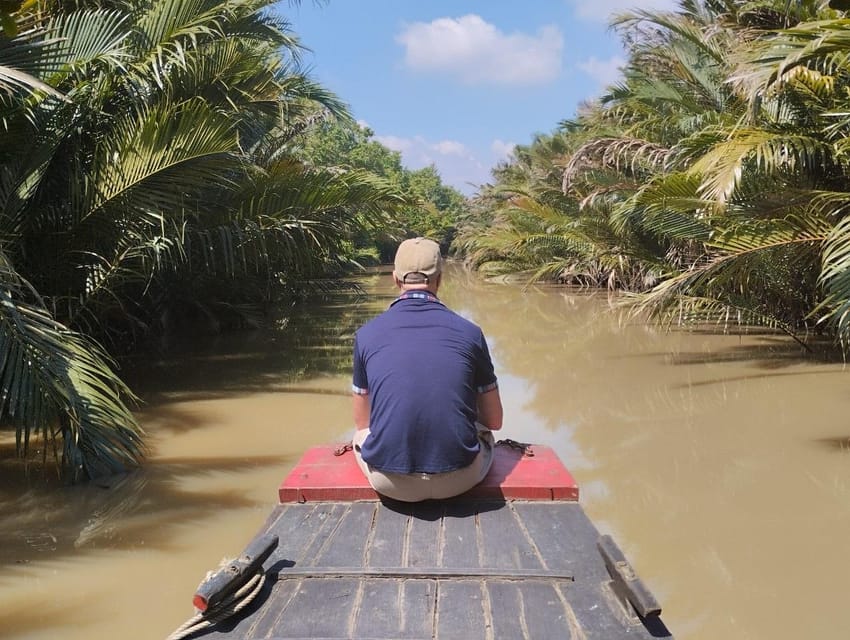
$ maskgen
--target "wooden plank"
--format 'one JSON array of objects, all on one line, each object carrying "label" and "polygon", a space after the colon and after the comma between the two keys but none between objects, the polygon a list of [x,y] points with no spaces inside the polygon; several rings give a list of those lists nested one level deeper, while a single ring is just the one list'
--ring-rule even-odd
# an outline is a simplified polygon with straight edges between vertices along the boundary
[{"label": "wooden plank", "polygon": [[353,638],[395,638],[402,640],[433,637],[433,625],[436,585],[436,581],[426,580],[404,580],[400,581],[380,580],[367,580],[364,584],[361,605],[354,629]]},{"label": "wooden plank", "polygon": [[477,505],[471,505],[467,503],[448,503],[443,518],[443,536],[442,567],[463,568],[479,567],[479,556],[477,518]]},{"label": "wooden plank", "polygon": [[482,543],[482,548],[485,559],[484,565],[492,568],[541,569],[544,565],[538,550],[526,534],[524,529],[511,504],[504,504],[499,508],[482,509],[478,517]]},{"label": "wooden plank", "polygon": [[280,503],[315,501],[336,501],[377,500],[378,496],[371,487],[357,464],[353,452],[347,452],[340,456],[334,455],[338,445],[326,445],[309,448],[296,465],[278,486],[278,498]]},{"label": "wooden plank", "polygon": [[610,577],[601,556],[595,547],[599,533],[579,505],[553,502],[547,505],[530,503],[515,503],[514,508],[522,520],[548,568],[574,572],[575,584],[561,591],[568,593],[568,600],[578,626],[588,639],[611,640],[660,637],[669,637],[669,633],[660,625],[653,623],[653,631],[649,631],[636,616],[630,616],[620,605],[608,587]]},{"label": "wooden plank", "polygon": [[292,597],[300,586],[300,581],[292,580],[275,582],[266,602],[253,618],[253,623],[250,627],[250,631],[243,635],[236,633],[229,637],[238,638],[265,638],[276,633],[281,619],[291,615],[288,605]]},{"label": "wooden plank", "polygon": [[469,492],[468,496],[483,499],[500,498],[510,500],[564,500],[577,501],[579,496],[579,487],[572,476],[552,449],[541,445],[531,446],[534,456],[527,456],[515,449],[505,446],[497,446],[492,467],[484,481]]},{"label": "wooden plank", "polygon": [[267,520],[266,524],[257,536],[271,533],[278,535],[279,541],[278,547],[272,554],[266,564],[270,566],[285,559],[291,559],[295,556],[306,541],[300,526],[304,518],[303,510],[292,509],[287,505],[277,505]]},{"label": "wooden plank", "polygon": [[350,505],[346,503],[315,503],[308,517],[303,520],[303,535],[309,536],[309,541],[296,559],[296,565],[303,565],[314,566],[323,550],[335,533],[343,514],[347,511]]},{"label": "wooden plank", "polygon": [[305,579],[300,582],[300,587],[292,598],[287,609],[291,614],[281,616],[273,630],[275,634],[284,637],[305,637],[350,638],[349,624],[352,616],[356,616],[358,597],[359,581],[354,579],[319,579],[315,580]]},{"label": "wooden plank", "polygon": [[442,523],[443,505],[435,502],[418,503],[415,507],[409,506],[405,509],[412,509],[405,549],[403,553],[406,562],[403,566],[418,567],[416,566],[430,567],[441,566],[440,554],[442,546]]},{"label": "wooden plank", "polygon": [[549,503],[525,503],[517,502],[512,505],[547,568],[571,571],[577,579],[586,578],[600,581],[606,578],[607,572],[595,546],[598,532],[578,504],[553,502]]},{"label": "wooden plank", "polygon": [[420,578],[447,580],[454,579],[474,578],[497,579],[513,581],[540,580],[570,582],[574,581],[574,577],[567,572],[544,569],[502,569],[471,567],[325,567],[304,566],[284,569],[278,573],[279,579],[340,578],[375,579],[390,580]]},{"label": "wooden plank", "polygon": [[597,542],[597,546],[602,556],[609,574],[612,578],[612,589],[623,601],[630,603],[641,617],[656,617],[660,615],[661,608],[654,596],[643,582],[637,575],[623,553],[610,535],[603,535]]},{"label": "wooden plank", "polygon": [[[493,637],[499,639],[504,638],[517,639],[529,637],[526,630],[521,595],[521,584],[498,581],[488,581],[486,585],[489,595],[490,606],[493,623]],[[546,636],[544,637],[558,638],[558,636]]]},{"label": "wooden plank", "polygon": [[[584,638],[577,624],[569,604],[565,604],[555,584],[536,581],[531,581],[521,586],[521,591],[523,603],[523,614],[529,638],[555,638],[567,640],[573,638]],[[568,601],[575,586],[569,583],[560,585],[561,594],[566,594]]]},{"label": "wooden plank", "polygon": [[[282,505],[277,507],[278,517],[266,528],[266,532],[277,535],[279,539],[278,547],[267,562],[268,566],[283,563],[299,562],[322,529],[327,526],[334,512],[334,507],[330,504],[318,504],[314,505]],[[337,507],[337,512],[342,507]]]},{"label": "wooden plank", "polygon": [[345,511],[333,535],[313,564],[332,567],[337,566],[363,566],[365,562],[367,545],[370,539],[370,533],[375,515],[376,508],[379,503],[371,502],[359,502],[351,504],[349,509]]},{"label": "wooden plank", "polygon": [[437,605],[437,619],[436,640],[485,640],[492,637],[492,624],[489,614],[489,607],[482,602],[483,593],[481,581],[438,582]]},{"label": "wooden plank", "polygon": [[588,640],[629,640],[633,639],[648,640],[654,637],[644,627],[636,616],[625,611],[605,583],[588,584],[570,593],[569,601],[579,625],[583,629]]},{"label": "wooden plank", "polygon": [[410,518],[410,514],[381,505],[377,510],[372,540],[367,551],[368,557],[368,565],[372,567],[397,567],[404,566],[403,561],[408,524]]}]

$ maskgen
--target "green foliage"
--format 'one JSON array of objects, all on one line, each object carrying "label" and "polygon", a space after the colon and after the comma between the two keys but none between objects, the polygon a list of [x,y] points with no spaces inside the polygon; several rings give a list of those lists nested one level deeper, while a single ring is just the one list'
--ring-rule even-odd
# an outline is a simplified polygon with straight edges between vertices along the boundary
[{"label": "green foliage", "polygon": [[[0,36],[0,234],[3,256],[0,283],[0,353],[3,357],[0,424],[17,429],[20,455],[27,456],[34,433],[59,455],[61,467],[70,479],[107,473],[137,462],[143,454],[140,430],[130,409],[135,398],[116,375],[115,365],[98,343],[115,353],[178,327],[210,328],[259,322],[267,304],[283,296],[292,296],[345,269],[358,252],[351,249],[356,238],[382,227],[410,203],[395,180],[331,158],[309,165],[297,153],[295,138],[329,121],[351,122],[343,103],[298,70],[300,43],[268,0],[129,0],[77,2],[29,2],[4,8],[17,27]],[[362,164],[382,158],[378,153],[361,157]]]},{"label": "green foliage", "polygon": [[299,156],[308,162],[317,166],[339,166],[366,170],[400,185],[404,171],[399,152],[390,150],[373,138],[374,134],[371,129],[349,122],[345,123],[326,121],[319,126],[311,128],[302,138]]},{"label": "green foliage", "polygon": [[461,231],[462,247],[473,262],[489,270],[513,270],[562,281],[622,288],[635,293],[627,304],[667,321],[756,323],[777,327],[797,337],[817,328],[828,330],[846,346],[850,337],[850,280],[847,276],[850,124],[850,42],[847,19],[819,2],[756,1],[744,3],[683,0],[676,12],[633,11],[614,20],[629,55],[622,81],[553,133],[517,150],[516,159],[496,172],[497,184],[478,199],[488,224],[471,223]]},{"label": "green foliage", "polygon": [[376,252],[382,261],[387,262],[391,260],[399,240],[404,237],[421,236],[429,237],[440,243],[445,252],[450,246],[454,237],[458,221],[466,215],[468,204],[466,198],[454,188],[444,185],[435,165],[413,170],[403,167],[400,153],[389,149],[374,138],[374,132],[370,129],[351,122],[328,122],[309,130],[301,139],[298,154],[304,161],[317,166],[335,165],[355,169],[365,170],[383,178],[402,192],[408,202],[394,213],[392,220],[387,220],[385,225],[359,237],[353,247],[357,251]]}]

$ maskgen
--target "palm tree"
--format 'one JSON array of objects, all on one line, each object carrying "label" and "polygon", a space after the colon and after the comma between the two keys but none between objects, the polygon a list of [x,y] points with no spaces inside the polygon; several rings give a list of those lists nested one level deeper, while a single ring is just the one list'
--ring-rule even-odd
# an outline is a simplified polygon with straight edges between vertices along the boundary
[{"label": "palm tree", "polygon": [[[31,14],[17,15],[14,27],[5,30],[18,35],[0,38],[0,82],[4,91],[0,104],[4,134],[0,141],[0,266],[0,294],[4,300],[0,313],[3,390],[0,402],[0,419],[15,428],[18,452],[25,457],[29,454],[31,434],[41,434],[45,458],[50,446],[59,459],[61,471],[71,479],[106,474],[136,463],[143,452],[142,433],[127,405],[134,397],[116,375],[114,363],[92,340],[54,319],[50,302],[33,285],[25,257],[28,246],[36,247],[40,228],[37,218],[50,219],[56,210],[37,201],[39,189],[54,182],[44,180],[62,144],[58,126],[73,119],[71,99],[54,88],[75,68],[118,59],[120,47],[116,33],[121,19],[113,12],[88,12],[77,16],[78,20],[44,20]],[[74,38],[74,31],[87,33],[86,39]]]},{"label": "palm tree", "polygon": [[[285,20],[270,11],[271,0],[101,0],[76,2],[40,2],[16,12],[18,35],[0,42],[0,78],[18,78],[0,98],[0,115],[7,131],[0,141],[0,233],[6,302],[0,313],[0,326],[8,326],[2,349],[7,365],[0,419],[17,427],[20,454],[27,455],[31,433],[40,433],[62,456],[62,467],[72,478],[96,475],[136,463],[142,454],[141,432],[126,403],[134,397],[115,374],[114,364],[92,338],[114,350],[179,321],[181,313],[204,314],[213,324],[234,314],[246,319],[276,292],[318,275],[340,260],[346,238],[359,226],[377,221],[404,200],[397,190],[362,172],[309,169],[293,158],[287,147],[294,133],[326,118],[349,118],[341,102],[298,70],[299,44]],[[25,377],[30,360],[55,375]]]},{"label": "palm tree", "polygon": [[[646,295],[636,299],[637,306],[667,318],[758,323],[779,327],[792,335],[810,331],[821,296],[818,283],[822,250],[832,224],[824,204],[843,180],[842,160],[826,134],[824,112],[830,107],[817,78],[801,73],[779,89],[759,80],[772,75],[778,51],[789,52],[784,39],[802,27],[798,21],[818,15],[817,3],[799,3],[794,7],[765,3],[740,9],[735,5],[716,17],[713,33],[724,27],[727,35],[719,78],[728,89],[721,117],[676,144],[673,166],[682,172],[652,180],[633,200],[652,215],[642,218],[667,236],[699,242],[702,252],[679,272]],[[685,30],[644,15],[655,24],[663,23],[676,37]]]},{"label": "palm tree", "polygon": [[[843,341],[850,335],[848,259],[850,244],[843,221],[847,203],[846,174],[847,105],[846,22],[818,1],[741,3],[730,0],[684,0],[676,13],[634,11],[616,19],[630,55],[623,78],[600,102],[588,105],[571,126],[560,133],[567,138],[562,150],[547,155],[549,164],[563,168],[564,205],[523,207],[533,214],[516,238],[495,243],[508,250],[501,255],[491,245],[489,255],[508,262],[520,254],[543,267],[537,275],[557,273],[546,267],[551,258],[519,252],[525,240],[541,241],[586,227],[587,220],[611,232],[592,243],[564,245],[558,250],[584,262],[615,256],[635,276],[607,280],[611,285],[647,293],[629,299],[632,304],[668,320],[755,322],[778,327],[794,335],[828,324]],[[533,178],[524,190],[536,199],[541,183],[551,188],[551,180]],[[519,159],[502,175],[529,176]]]}]

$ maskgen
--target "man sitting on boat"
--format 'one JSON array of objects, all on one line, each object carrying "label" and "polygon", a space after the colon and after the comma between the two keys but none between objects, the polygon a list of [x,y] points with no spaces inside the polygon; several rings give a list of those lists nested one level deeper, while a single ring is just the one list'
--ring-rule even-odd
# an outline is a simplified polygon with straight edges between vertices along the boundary
[{"label": "man sitting on boat", "polygon": [[496,377],[482,329],[447,308],[436,296],[441,280],[442,260],[438,243],[421,237],[402,241],[396,253],[393,278],[401,293],[387,310],[361,327],[355,335],[353,373],[354,449],[357,461],[373,488],[381,495],[407,502],[446,498],[461,494],[481,482],[492,464],[494,440],[491,430],[501,429],[503,412]]}]

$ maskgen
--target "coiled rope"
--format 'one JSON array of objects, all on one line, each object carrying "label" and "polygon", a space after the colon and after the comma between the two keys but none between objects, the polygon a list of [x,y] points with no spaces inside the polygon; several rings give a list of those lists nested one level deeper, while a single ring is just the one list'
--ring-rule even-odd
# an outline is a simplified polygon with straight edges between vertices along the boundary
[{"label": "coiled rope", "polygon": [[261,569],[239,589],[215,605],[203,612],[198,613],[187,621],[165,639],[167,640],[181,640],[210,627],[236,614],[252,602],[262,589],[266,579],[265,572]]}]

